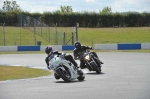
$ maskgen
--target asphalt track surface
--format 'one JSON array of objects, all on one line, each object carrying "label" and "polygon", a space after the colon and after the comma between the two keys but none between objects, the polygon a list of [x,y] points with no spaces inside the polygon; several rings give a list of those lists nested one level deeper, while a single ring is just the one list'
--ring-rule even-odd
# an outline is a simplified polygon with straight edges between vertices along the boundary
[{"label": "asphalt track surface", "polygon": [[[97,74],[94,72],[90,72],[86,69],[84,69],[85,76],[85,80],[81,82],[77,80],[70,82],[72,83],[68,83],[64,82],[61,78],[60,80],[56,80],[53,76],[53,74],[48,76],[35,78],[27,79],[14,80],[0,81],[0,99],[150,99],[150,53],[143,53],[123,52],[101,52],[97,54],[104,63],[102,67],[102,74]],[[36,68],[47,69],[44,60],[46,56],[45,54],[9,54],[5,55],[1,54],[0,57],[0,64],[2,65],[6,65],[19,66],[17,65],[28,66],[34,68]]]}]

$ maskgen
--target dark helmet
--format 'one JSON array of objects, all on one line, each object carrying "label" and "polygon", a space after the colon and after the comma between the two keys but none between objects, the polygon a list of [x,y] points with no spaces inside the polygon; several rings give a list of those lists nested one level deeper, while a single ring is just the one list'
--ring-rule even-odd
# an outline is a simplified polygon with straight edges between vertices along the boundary
[{"label": "dark helmet", "polygon": [[75,44],[75,48],[77,48],[77,49],[81,47],[81,43],[78,41],[76,41]]},{"label": "dark helmet", "polygon": [[45,49],[45,53],[50,55],[51,54],[53,53],[53,50],[51,46],[47,46]]}]

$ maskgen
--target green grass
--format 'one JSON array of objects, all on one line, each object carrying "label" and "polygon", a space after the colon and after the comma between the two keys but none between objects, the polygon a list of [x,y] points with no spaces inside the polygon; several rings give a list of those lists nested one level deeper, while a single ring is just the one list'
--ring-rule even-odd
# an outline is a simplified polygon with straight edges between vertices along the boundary
[{"label": "green grass", "polygon": [[[87,45],[93,46],[95,44],[99,44],[118,43],[145,43],[150,42],[150,27],[130,27],[126,28],[78,28],[78,39],[82,44]],[[6,46],[19,45],[33,45],[35,44],[34,39],[34,34],[33,32],[28,30],[29,29],[25,29],[17,27],[5,27]],[[48,38],[48,34],[47,33],[46,28],[43,28],[43,37],[39,36],[40,35],[36,35],[36,41],[41,41],[42,43],[42,45],[54,45],[55,43],[55,36],[56,30],[55,32],[55,27],[51,27],[53,28],[50,28],[50,42],[48,41],[42,37]],[[69,28],[58,28],[57,31],[60,32],[65,32],[67,33],[73,31],[72,29],[71,31],[71,27],[67,27]],[[3,46],[4,44],[4,34],[0,32],[0,46]],[[62,42],[62,34],[58,32],[59,38],[58,42]],[[36,33],[38,34],[40,33],[40,29],[38,27]],[[2,28],[0,28],[0,31],[2,31]],[[45,29],[45,33],[44,31]],[[67,35],[69,35],[68,33]],[[20,39],[21,37],[21,41]]]},{"label": "green grass", "polygon": [[21,67],[15,66],[0,66],[0,81],[5,80],[10,80],[19,79],[32,78],[41,76],[45,76],[51,74],[48,70],[36,69],[25,67],[23,67],[19,66]]},{"label": "green grass", "polygon": [[95,44],[103,44],[120,43],[141,43],[150,42],[150,27],[141,27],[137,28],[79,28],[79,42],[80,40],[83,44],[88,45],[92,45],[92,43]]},{"label": "green grass", "polygon": [[[41,36],[37,35],[34,36],[34,32],[27,29],[25,29],[18,27],[5,27],[5,34],[0,32],[0,46],[3,46],[4,44],[4,35],[5,37],[5,44],[6,46],[21,45],[35,45],[35,38],[36,36],[36,41],[42,41],[42,43],[47,45],[48,43],[49,45],[49,42],[43,38]],[[2,28],[0,28],[0,31],[2,31]]]}]

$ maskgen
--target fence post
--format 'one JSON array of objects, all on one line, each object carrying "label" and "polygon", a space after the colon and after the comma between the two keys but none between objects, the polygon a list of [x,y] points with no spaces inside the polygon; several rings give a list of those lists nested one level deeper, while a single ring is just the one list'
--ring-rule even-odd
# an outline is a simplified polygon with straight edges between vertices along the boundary
[{"label": "fence post", "polygon": [[76,21],[76,41],[78,41],[78,28],[77,30],[78,26],[78,23]]},{"label": "fence post", "polygon": [[34,19],[34,36],[35,46],[36,44],[36,19]]},{"label": "fence post", "polygon": [[55,40],[56,38],[55,43],[57,46],[58,44],[57,33],[57,22],[56,25],[56,29]]},{"label": "fence post", "polygon": [[22,23],[22,14],[19,15],[21,16],[20,23],[21,21],[20,26],[20,46],[21,44],[21,39],[22,41],[21,35]]},{"label": "fence post", "polygon": [[42,36],[43,33],[42,32],[43,22],[41,22],[41,38],[43,35]]},{"label": "fence post", "polygon": [[65,45],[65,41],[66,35],[65,37],[65,32],[63,32],[63,45]]},{"label": "fence post", "polygon": [[5,31],[4,27],[5,25],[5,21],[3,25],[3,29],[4,39],[4,47],[6,45],[5,42]]},{"label": "fence post", "polygon": [[49,38],[48,36],[49,39],[49,43],[50,41],[50,26],[48,24],[48,30]]},{"label": "fence post", "polygon": [[72,31],[72,45],[74,45],[74,33]]}]

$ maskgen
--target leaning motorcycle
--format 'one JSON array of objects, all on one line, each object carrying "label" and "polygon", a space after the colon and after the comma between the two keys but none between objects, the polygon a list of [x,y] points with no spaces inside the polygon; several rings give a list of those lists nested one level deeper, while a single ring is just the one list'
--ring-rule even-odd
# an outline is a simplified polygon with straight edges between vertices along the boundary
[{"label": "leaning motorcycle", "polygon": [[101,72],[101,63],[99,62],[98,61],[97,57],[94,56],[90,51],[91,50],[87,50],[83,53],[84,54],[80,56],[77,58],[83,60],[86,66],[89,71],[96,71],[97,74],[100,74]]},{"label": "leaning motorcycle", "polygon": [[55,55],[54,53],[53,58],[50,59],[49,64],[49,68],[54,71],[54,75],[56,79],[58,79],[62,78],[64,81],[69,82],[74,81],[72,80],[78,79],[79,81],[83,81],[85,79],[85,75],[82,71],[81,69],[80,72],[78,71],[77,70],[73,64],[69,61],[64,58],[64,53],[63,55],[59,55],[59,57],[56,53]]}]

